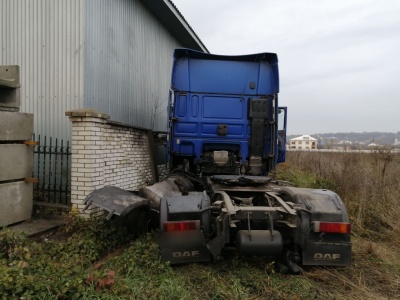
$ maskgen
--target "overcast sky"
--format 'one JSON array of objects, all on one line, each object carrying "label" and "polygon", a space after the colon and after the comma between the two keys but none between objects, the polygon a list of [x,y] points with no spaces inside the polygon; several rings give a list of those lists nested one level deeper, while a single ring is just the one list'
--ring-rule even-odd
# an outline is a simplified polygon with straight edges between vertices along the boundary
[{"label": "overcast sky", "polygon": [[394,0],[274,0],[172,0],[211,53],[232,55],[265,52],[274,52],[278,54],[280,73],[280,91],[279,96],[280,106],[288,106],[288,134],[305,134],[337,132],[362,132],[375,131],[400,132],[400,0]]}]

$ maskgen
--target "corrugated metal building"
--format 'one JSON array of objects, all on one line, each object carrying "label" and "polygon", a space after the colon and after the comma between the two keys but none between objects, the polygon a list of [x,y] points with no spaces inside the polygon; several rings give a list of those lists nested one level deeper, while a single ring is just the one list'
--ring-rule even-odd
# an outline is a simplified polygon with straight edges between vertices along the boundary
[{"label": "corrugated metal building", "polygon": [[166,109],[172,62],[172,53],[174,48],[185,47],[207,52],[206,48],[170,0],[0,0],[0,65],[20,64],[21,78],[21,111],[33,113],[35,117],[35,133],[48,136],[69,139],[70,133],[70,126],[67,119],[64,115],[65,111],[80,108],[94,108],[111,115],[112,120],[165,131],[166,117]]}]

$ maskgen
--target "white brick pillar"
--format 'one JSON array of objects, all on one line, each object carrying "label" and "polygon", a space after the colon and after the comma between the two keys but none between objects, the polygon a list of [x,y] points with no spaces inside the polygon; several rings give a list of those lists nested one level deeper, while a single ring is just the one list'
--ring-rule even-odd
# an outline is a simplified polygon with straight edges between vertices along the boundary
[{"label": "white brick pillar", "polygon": [[71,197],[72,209],[76,209],[81,214],[88,217],[102,213],[99,209],[90,207],[83,213],[84,206],[83,202],[87,195],[94,190],[104,186],[104,159],[103,149],[106,142],[106,133],[107,121],[111,116],[97,111],[93,109],[79,109],[77,110],[69,111],[64,114],[69,117],[72,124],[71,147]]}]

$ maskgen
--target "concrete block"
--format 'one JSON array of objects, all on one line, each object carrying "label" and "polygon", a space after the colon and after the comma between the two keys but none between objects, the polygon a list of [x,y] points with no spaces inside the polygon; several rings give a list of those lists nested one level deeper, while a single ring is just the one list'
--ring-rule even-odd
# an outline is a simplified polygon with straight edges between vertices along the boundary
[{"label": "concrete block", "polygon": [[2,65],[4,66],[0,66],[0,87],[17,88],[21,87],[20,86],[20,69],[18,65]]},{"label": "concrete block", "polygon": [[33,147],[19,144],[0,144],[0,181],[19,179],[28,177],[32,177],[33,153]]},{"label": "concrete block", "polygon": [[89,121],[94,121],[91,119],[94,119],[95,123],[97,120],[93,118],[111,119],[110,118],[110,116],[106,114],[91,108],[82,108],[84,109],[80,109],[69,111],[66,112],[65,115],[71,117],[87,117],[86,122]]},{"label": "concrete block", "polygon": [[16,182],[0,184],[0,208],[0,227],[5,226],[26,220],[31,218],[32,209],[33,203],[32,199],[33,197],[33,187],[32,183],[27,183],[20,181]]},{"label": "concrete block", "polygon": [[19,66],[15,65],[7,65],[5,66],[0,66],[0,110],[15,111],[19,111],[20,105],[20,88],[19,90],[20,85]]},{"label": "concrete block", "polygon": [[33,118],[34,118],[33,114],[14,112],[0,111],[0,141],[19,140],[31,140],[33,133]]},{"label": "concrete block", "polygon": [[19,88],[13,89],[15,88],[5,88],[0,86],[0,110],[2,110],[19,111],[20,107],[20,90]]}]

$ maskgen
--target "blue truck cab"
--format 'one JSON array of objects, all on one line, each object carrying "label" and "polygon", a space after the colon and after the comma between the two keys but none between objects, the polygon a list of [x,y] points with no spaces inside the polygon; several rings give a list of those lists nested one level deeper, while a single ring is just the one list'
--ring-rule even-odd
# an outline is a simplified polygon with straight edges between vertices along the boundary
[{"label": "blue truck cab", "polygon": [[261,53],[252,55],[234,56],[226,56],[209,54],[188,49],[176,49],[174,53],[171,88],[169,100],[169,137],[168,150],[170,169],[181,168],[194,173],[209,174],[225,174],[266,175],[275,168],[276,164],[285,160],[286,129],[286,108],[279,108],[278,103],[279,81],[277,54],[271,53]]}]

